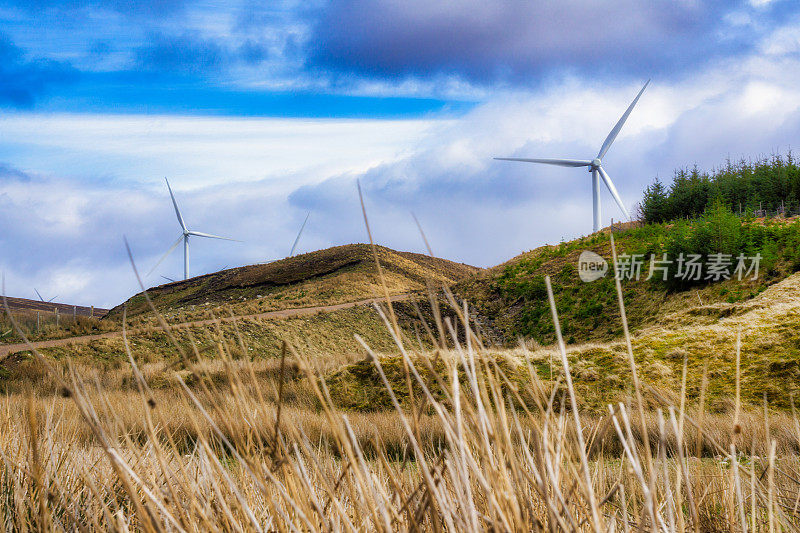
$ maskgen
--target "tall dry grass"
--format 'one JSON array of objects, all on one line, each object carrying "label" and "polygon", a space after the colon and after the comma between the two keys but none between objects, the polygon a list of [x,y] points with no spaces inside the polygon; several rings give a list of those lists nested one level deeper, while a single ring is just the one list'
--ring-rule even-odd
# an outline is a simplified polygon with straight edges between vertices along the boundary
[{"label": "tall dry grass", "polygon": [[[394,412],[345,413],[332,403],[321,368],[286,345],[279,360],[255,362],[230,356],[237,351],[221,341],[213,361],[181,348],[178,363],[146,361],[125,344],[128,365],[100,372],[71,361],[57,363],[34,351],[39,375],[0,401],[0,531],[98,530],[187,531],[360,531],[364,530],[501,531],[778,531],[798,528],[800,503],[800,424],[796,416],[743,411],[737,396],[733,415],[710,415],[686,402],[686,370],[677,402],[646,411],[642,398],[647,384],[637,379],[637,362],[626,333],[633,393],[628,402],[610,406],[606,417],[583,417],[572,384],[570,363],[559,335],[558,351],[563,381],[545,381],[530,365],[527,391],[510,381],[473,328],[468,309],[448,295],[455,322],[434,311],[434,322],[425,327],[432,350],[407,339],[388,307],[375,306],[403,357],[406,380],[401,386],[388,380],[379,355],[362,343],[390,397]],[[548,292],[557,333],[558,318],[548,280]],[[432,371],[431,359],[444,361],[443,372]],[[401,391],[409,395],[403,404],[397,399]]]}]

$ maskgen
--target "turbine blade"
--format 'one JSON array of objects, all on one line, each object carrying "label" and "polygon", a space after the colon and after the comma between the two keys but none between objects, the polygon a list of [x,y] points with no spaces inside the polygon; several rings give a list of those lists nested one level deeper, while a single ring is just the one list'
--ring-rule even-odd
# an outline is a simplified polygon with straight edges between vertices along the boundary
[{"label": "turbine blade", "polygon": [[188,236],[189,235],[208,238],[218,239],[231,241],[238,242],[242,242],[242,241],[235,239],[219,236],[207,233],[194,231],[187,231]]},{"label": "turbine blade", "polygon": [[167,184],[168,188],[176,214],[179,223],[184,231],[187,231],[187,228],[178,207],[177,203],[170,185],[166,177],[165,176],[165,180]]},{"label": "turbine blade", "polygon": [[504,158],[496,157],[495,160],[511,161],[526,162],[546,164],[567,167],[577,167],[590,166],[592,161],[583,160],[561,159],[540,159],[518,158]]},{"label": "turbine blade", "polygon": [[298,243],[303,231],[310,216],[310,211],[305,218],[305,219],[301,227],[293,244],[290,252],[289,257],[293,256]]},{"label": "turbine blade", "polygon": [[59,296],[57,295],[53,297],[50,299],[46,301],[49,303],[51,303]]},{"label": "turbine blade", "polygon": [[629,213],[621,199],[613,183],[608,175],[601,166],[597,168],[602,178],[615,201],[629,222],[632,219]]},{"label": "turbine blade", "polygon": [[170,282],[175,282],[175,280],[171,278],[170,278],[162,275],[159,277],[161,277],[169,281]]},{"label": "turbine blade", "polygon": [[633,101],[606,138],[596,158],[602,159],[605,155],[612,144],[640,98],[646,88],[651,81],[648,79]]},{"label": "turbine blade", "polygon": [[35,287],[34,289],[35,291],[40,300],[40,301],[45,302],[45,301],[39,292]]},{"label": "turbine blade", "polygon": [[184,238],[183,233],[174,244],[165,252],[151,270],[147,274],[147,276],[151,275],[155,270],[167,257],[171,253],[174,251]]}]

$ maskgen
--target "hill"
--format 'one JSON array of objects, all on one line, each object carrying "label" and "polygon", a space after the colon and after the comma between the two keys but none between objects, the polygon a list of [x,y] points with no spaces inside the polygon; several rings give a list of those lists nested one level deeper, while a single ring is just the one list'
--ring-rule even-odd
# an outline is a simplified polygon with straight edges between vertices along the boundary
[{"label": "hill", "polygon": [[80,306],[68,304],[27,299],[23,298],[7,297],[6,301],[10,310],[15,313],[50,313],[55,314],[57,309],[58,313],[64,316],[98,317],[99,318],[104,316],[108,311],[108,309],[99,308],[88,306]]},{"label": "hill", "polygon": [[[708,378],[704,404],[714,412],[727,412],[734,389],[736,334],[742,334],[742,399],[748,406],[758,406],[765,395],[771,407],[788,410],[800,376],[800,276],[797,262],[800,221],[748,221],[736,219],[733,245],[762,256],[759,278],[680,283],[641,279],[622,281],[627,313],[632,328],[634,354],[648,388],[646,399],[651,407],[677,396],[684,360],[688,366],[687,397],[692,404],[700,401],[704,373]],[[543,277],[550,274],[582,409],[602,414],[608,403],[625,399],[630,392],[629,369],[612,275],[588,283],[580,280],[577,267],[579,255],[586,249],[610,259],[610,230],[569,242],[537,248],[486,271],[384,248],[379,251],[392,292],[400,294],[423,287],[426,274],[442,282],[457,279],[452,290],[468,300],[480,329],[513,347],[524,336],[527,350],[494,346],[491,353],[510,380],[525,390],[529,385],[526,360],[545,382],[556,384],[560,371],[553,345],[554,335]],[[373,309],[363,305],[278,319],[249,316],[222,323],[182,324],[172,331],[178,343],[189,354],[195,347],[202,358],[217,359],[222,345],[233,357],[265,362],[279,358],[284,340],[304,359],[313,361],[327,378],[332,397],[341,408],[377,412],[391,407],[373,366],[353,337],[356,332],[381,355],[390,380],[401,396],[407,391],[403,366],[389,332]],[[221,316],[229,304],[238,316],[246,306],[298,307],[297,302],[335,304],[335,298],[350,300],[380,292],[370,249],[352,244],[272,264],[236,269],[164,286],[153,297],[174,324],[190,313]],[[700,250],[705,252],[725,245],[727,216],[711,213],[706,217],[686,224],[628,225],[614,233],[618,254],[672,253],[679,244],[701,247],[706,230],[717,228],[718,239]],[[53,346],[42,351],[55,359],[79,361],[88,368],[118,368],[125,365],[123,342],[118,336],[70,346]],[[164,332],[151,324],[129,333],[133,352],[153,367],[153,378],[164,386],[165,372],[179,359],[176,347]],[[415,306],[405,300],[393,304],[407,345],[429,349],[437,343],[426,341],[426,329],[436,332],[431,307],[419,302],[427,328],[419,320]],[[0,391],[21,390],[33,371],[24,353],[2,364]],[[455,324],[454,310],[443,304],[441,312]],[[244,294],[257,294],[254,301],[238,299]]]},{"label": "hill", "polygon": [[[643,256],[697,252],[706,265],[716,253],[730,254],[733,272],[738,249],[746,256],[760,256],[758,277],[750,275],[728,279],[675,280],[674,264],[667,269],[667,282],[656,276],[648,281],[649,260],[643,260],[640,279],[623,279],[621,283],[632,336],[633,353],[647,389],[645,399],[650,407],[678,402],[684,361],[687,367],[687,400],[694,405],[701,401],[714,413],[732,412],[735,394],[737,335],[741,335],[741,400],[750,408],[759,408],[765,400],[771,408],[789,410],[800,389],[800,223],[795,219],[739,219],[722,208],[696,220],[643,226],[631,224],[613,232],[620,263],[636,255]],[[544,277],[550,275],[581,408],[598,414],[607,413],[607,404],[628,399],[631,385],[626,347],[612,270],[597,280],[586,282],[580,279],[578,267],[581,252],[592,251],[611,263],[611,229],[554,246],[543,246],[456,283],[452,291],[469,302],[481,328],[495,331],[506,346],[493,347],[491,353],[510,381],[525,389],[530,386],[526,362],[530,362],[540,378],[554,387],[561,373]],[[342,407],[362,411],[388,409],[392,406],[369,359],[348,364],[328,376],[332,396]],[[388,354],[382,360],[391,385],[403,396],[405,385],[402,359]],[[519,338],[524,339],[525,349],[519,348]]]},{"label": "hill", "polygon": [[[623,286],[628,318],[633,330],[661,323],[673,312],[722,302],[731,303],[745,302],[800,269],[800,222],[785,219],[749,220],[734,216],[722,206],[697,220],[632,227],[614,233],[619,256],[642,256],[641,280],[623,279]],[[554,332],[545,290],[544,275],[551,277],[565,339],[568,343],[613,340],[623,334],[612,274],[590,283],[581,281],[577,268],[580,255],[585,250],[595,252],[611,263],[610,233],[606,231],[554,246],[544,246],[523,254],[456,284],[453,291],[473,304],[476,312],[484,317],[488,325],[500,333],[508,344],[515,344],[520,336],[543,344],[554,342]],[[760,256],[758,279],[705,280],[676,280],[676,262],[670,266],[667,281],[660,280],[661,272],[647,281],[650,254],[660,259],[665,254],[674,261],[681,253],[687,257],[694,252],[706,263],[717,253],[728,254],[732,262],[741,253],[748,257]],[[683,319],[697,321],[702,317],[691,315]]]},{"label": "hill", "polygon": [[[234,268],[148,289],[148,294],[159,311],[187,320],[205,317],[212,313],[219,313],[243,315],[282,309],[335,304],[383,295],[370,245],[350,244],[304,254],[268,263]],[[480,269],[467,265],[416,253],[400,252],[379,245],[377,249],[385,280],[391,294],[401,294],[424,289],[426,281],[451,284],[477,273]],[[126,304],[128,317],[147,316],[150,311],[142,294],[137,294],[108,313],[109,319],[119,319]]]},{"label": "hill", "polygon": [[[29,339],[36,340],[69,337],[91,334],[116,329],[118,324],[102,320],[109,310],[101,308],[19,298],[7,297],[6,302],[16,324],[25,334]],[[0,340],[0,346],[23,342],[9,317],[0,304]]]},{"label": "hill", "polygon": [[[757,410],[767,403],[771,409],[789,410],[800,389],[800,272],[775,283],[753,298],[733,303],[723,302],[690,305],[691,299],[670,301],[653,317],[641,324],[632,337],[632,346],[639,373],[646,386],[644,398],[649,407],[679,404],[684,361],[687,367],[687,400],[691,406],[701,401],[711,413],[730,413],[734,410],[737,336],[741,334],[741,398],[743,406]],[[583,342],[572,344],[567,349],[573,379],[581,410],[599,415],[607,414],[608,405],[628,400],[631,390],[630,373],[626,345],[622,338],[617,337],[603,342]],[[341,408],[359,411],[378,411],[392,409],[391,402],[371,361],[364,359],[343,366],[327,376],[332,397]],[[563,374],[556,348],[552,345],[525,348],[495,349],[485,352],[488,357],[499,365],[512,384],[529,393],[531,385],[527,361],[547,386],[563,386]],[[408,398],[402,361],[398,355],[385,354],[382,358],[383,368],[397,395],[405,402]],[[428,380],[433,371],[421,360],[420,365]],[[444,363],[438,359],[436,372],[443,373]],[[605,317],[611,322],[620,320],[617,312],[616,318]],[[443,394],[442,388],[435,388],[436,394]],[[562,327],[569,322],[562,316]]]}]

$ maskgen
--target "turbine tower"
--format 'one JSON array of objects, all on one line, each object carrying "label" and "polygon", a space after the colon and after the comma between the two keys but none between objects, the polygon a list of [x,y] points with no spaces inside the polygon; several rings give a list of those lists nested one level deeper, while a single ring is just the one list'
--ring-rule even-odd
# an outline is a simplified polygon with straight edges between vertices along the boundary
[{"label": "turbine tower", "polygon": [[599,231],[601,223],[601,210],[599,180],[602,179],[617,204],[627,219],[631,219],[630,215],[619,195],[611,179],[602,166],[602,160],[613,143],[650,81],[648,79],[633,101],[608,135],[596,157],[591,160],[553,159],[505,158],[493,158],[497,160],[529,162],[553,165],[565,167],[587,167],[592,176],[593,206],[593,232]]},{"label": "turbine tower", "polygon": [[180,212],[176,201],[168,180],[165,178],[178,221],[182,229],[182,233],[176,241],[158,261],[148,274],[149,275],[164,261],[169,254],[173,252],[182,241],[184,246],[184,279],[188,279],[189,275],[189,237],[193,236],[232,241],[239,242],[238,240],[188,229]]}]

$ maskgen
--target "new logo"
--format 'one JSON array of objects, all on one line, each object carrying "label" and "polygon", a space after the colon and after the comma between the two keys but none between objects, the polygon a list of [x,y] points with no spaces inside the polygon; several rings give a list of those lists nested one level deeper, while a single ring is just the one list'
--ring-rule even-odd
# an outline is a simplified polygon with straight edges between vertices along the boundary
[{"label": "new logo", "polygon": [[582,252],[579,258],[578,265],[579,276],[582,281],[587,282],[592,282],[605,276],[608,270],[608,265],[605,259],[601,256],[594,252],[586,250]]}]

